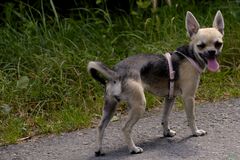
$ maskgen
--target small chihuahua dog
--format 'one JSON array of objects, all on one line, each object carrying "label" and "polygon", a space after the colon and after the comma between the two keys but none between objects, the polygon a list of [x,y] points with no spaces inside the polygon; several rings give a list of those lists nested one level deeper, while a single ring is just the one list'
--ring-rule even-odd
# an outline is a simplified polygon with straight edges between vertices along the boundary
[{"label": "small chihuahua dog", "polygon": [[[135,145],[131,135],[132,128],[144,113],[146,105],[144,90],[148,91],[156,95],[165,97],[165,101],[162,120],[163,132],[164,136],[172,137],[177,134],[175,131],[171,130],[168,124],[169,115],[172,109],[176,96],[181,95],[184,101],[184,104],[189,126],[194,136],[204,136],[207,132],[197,127],[195,121],[195,93],[198,87],[201,74],[207,67],[209,71],[216,72],[219,68],[217,58],[221,52],[223,46],[224,24],[223,16],[220,11],[217,12],[214,19],[213,24],[211,28],[201,28],[198,22],[191,12],[187,11],[185,22],[187,32],[190,38],[190,44],[182,46],[169,54],[172,67],[175,74],[174,79],[170,79],[170,70],[169,61],[164,55],[158,54],[140,54],[129,57],[121,61],[111,69],[102,63],[101,62],[93,61],[89,62],[88,66],[88,70],[94,79],[105,85],[105,104],[103,110],[103,115],[100,123],[98,127],[98,133],[97,137],[98,147],[95,153],[96,156],[100,156],[104,155],[102,151],[102,142],[104,131],[113,116],[120,101],[126,101],[129,107],[129,113],[128,118],[122,130],[130,153],[135,154],[142,153],[143,149]],[[169,97],[170,83],[174,81],[173,96]]]}]

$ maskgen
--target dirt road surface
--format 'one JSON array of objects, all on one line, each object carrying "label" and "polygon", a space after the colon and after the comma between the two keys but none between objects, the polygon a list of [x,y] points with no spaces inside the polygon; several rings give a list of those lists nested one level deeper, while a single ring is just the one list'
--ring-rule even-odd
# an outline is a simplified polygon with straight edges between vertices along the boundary
[{"label": "dirt road surface", "polygon": [[184,111],[173,111],[170,117],[170,123],[172,127],[178,134],[172,138],[162,138],[161,115],[161,109],[157,109],[145,115],[137,124],[134,128],[133,135],[136,144],[145,150],[142,154],[133,155],[129,154],[121,132],[121,128],[126,118],[124,115],[119,121],[111,123],[107,128],[105,134],[103,147],[106,154],[104,157],[94,157],[96,134],[96,129],[86,129],[69,133],[65,133],[60,135],[52,135],[39,138],[34,138],[20,144],[15,145],[1,146],[0,149],[0,160],[98,160],[112,160],[116,159],[123,160],[198,160],[240,160],[240,99],[234,99],[230,100],[213,103],[208,103],[197,105],[197,123],[200,128],[205,130],[209,133],[202,137],[192,137],[190,130],[187,125],[186,118]]}]

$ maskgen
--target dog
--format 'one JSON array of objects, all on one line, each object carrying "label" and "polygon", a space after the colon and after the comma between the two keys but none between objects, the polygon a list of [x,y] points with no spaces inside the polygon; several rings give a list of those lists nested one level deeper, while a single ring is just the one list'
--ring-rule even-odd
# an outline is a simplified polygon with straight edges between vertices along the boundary
[{"label": "dog", "polygon": [[[163,135],[167,137],[173,137],[177,133],[169,128],[169,115],[173,107],[176,96],[182,96],[184,103],[188,124],[194,136],[204,136],[207,132],[197,127],[195,120],[195,93],[198,87],[201,74],[207,67],[209,71],[215,72],[219,70],[219,65],[217,58],[221,52],[223,47],[224,25],[224,20],[221,12],[217,11],[211,28],[201,28],[198,22],[192,13],[188,11],[186,14],[185,24],[188,35],[191,38],[189,44],[181,46],[174,51],[170,53],[170,62],[172,66],[175,77],[170,79],[170,64],[168,64],[168,59],[163,54],[140,54],[129,57],[119,62],[111,69],[99,61],[89,61],[87,68],[92,77],[101,83],[105,86],[105,96],[104,94],[105,103],[103,109],[103,115],[100,123],[98,127],[97,140],[97,150],[95,153],[96,156],[100,156],[104,155],[102,148],[102,143],[104,131],[113,116],[120,101],[124,101],[128,103],[129,111],[127,121],[122,129],[124,137],[130,153],[135,154],[142,153],[143,149],[135,145],[131,135],[132,128],[143,115],[146,107],[146,101],[144,91],[150,92],[156,95],[165,97],[162,121],[163,131]],[[175,83],[171,95],[169,95],[170,91],[170,83]]]}]

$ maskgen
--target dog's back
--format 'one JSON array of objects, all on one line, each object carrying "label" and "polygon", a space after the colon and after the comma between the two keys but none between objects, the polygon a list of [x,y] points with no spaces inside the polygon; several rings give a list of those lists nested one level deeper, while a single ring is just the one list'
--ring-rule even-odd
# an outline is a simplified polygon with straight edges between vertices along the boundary
[{"label": "dog's back", "polygon": [[[139,80],[145,77],[145,76],[149,76],[151,75],[147,73],[154,72],[156,76],[167,76],[167,68],[166,61],[161,54],[139,54],[127,58],[123,60],[114,66],[114,71],[117,72],[118,75],[124,79],[127,78],[131,78],[135,80]],[[158,67],[157,68],[157,69],[154,68]]]}]

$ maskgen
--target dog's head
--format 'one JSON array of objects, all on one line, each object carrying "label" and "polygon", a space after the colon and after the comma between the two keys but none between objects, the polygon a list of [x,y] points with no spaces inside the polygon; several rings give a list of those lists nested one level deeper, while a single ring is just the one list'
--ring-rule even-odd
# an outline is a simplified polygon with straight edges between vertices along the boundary
[{"label": "dog's head", "polygon": [[219,65],[216,58],[221,52],[223,45],[224,25],[224,20],[222,15],[220,11],[217,12],[214,19],[213,24],[211,28],[200,28],[200,26],[198,22],[191,12],[188,11],[186,15],[186,22],[185,20],[187,32],[189,36],[191,39],[190,45],[193,49],[194,53],[197,59],[204,60],[207,65],[209,70],[214,72],[218,70],[219,69]]}]

